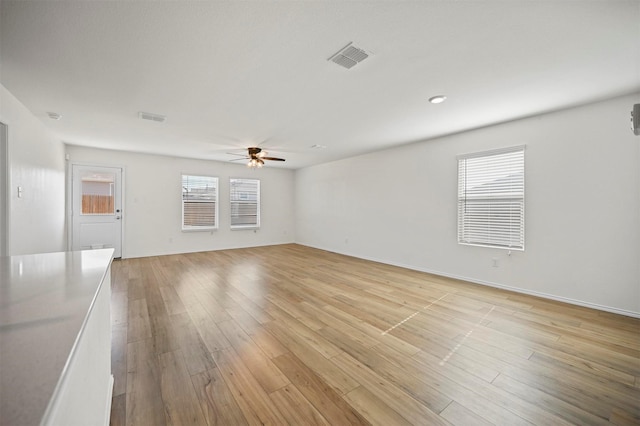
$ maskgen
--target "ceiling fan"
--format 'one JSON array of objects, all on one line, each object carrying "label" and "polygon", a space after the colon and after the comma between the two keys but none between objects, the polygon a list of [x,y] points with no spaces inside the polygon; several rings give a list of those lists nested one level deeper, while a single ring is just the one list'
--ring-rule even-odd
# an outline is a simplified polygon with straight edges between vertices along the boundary
[{"label": "ceiling fan", "polygon": [[234,155],[238,155],[243,157],[229,161],[234,161],[249,160],[247,164],[248,167],[257,168],[261,168],[264,164],[264,160],[275,161],[286,161],[283,158],[271,157],[267,155],[267,152],[258,147],[248,147],[246,155],[242,154],[229,153],[227,154]]}]

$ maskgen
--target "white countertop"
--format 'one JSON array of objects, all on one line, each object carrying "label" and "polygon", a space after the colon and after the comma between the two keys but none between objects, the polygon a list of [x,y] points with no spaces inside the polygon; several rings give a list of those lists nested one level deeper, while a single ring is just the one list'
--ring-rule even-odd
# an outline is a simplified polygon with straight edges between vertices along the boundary
[{"label": "white countertop", "polygon": [[0,425],[35,425],[39,424],[60,379],[93,304],[94,299],[113,258],[113,249],[93,250],[4,257],[0,257]]}]

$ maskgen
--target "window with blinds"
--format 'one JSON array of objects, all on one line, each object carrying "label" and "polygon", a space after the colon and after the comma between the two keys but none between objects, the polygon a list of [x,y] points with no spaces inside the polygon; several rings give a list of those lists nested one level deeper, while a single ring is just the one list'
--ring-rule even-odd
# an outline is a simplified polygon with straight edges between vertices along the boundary
[{"label": "window with blinds", "polygon": [[209,230],[218,228],[218,178],[214,177],[204,176],[182,175],[182,230]]},{"label": "window with blinds", "polygon": [[260,181],[255,179],[246,179],[230,178],[230,199],[231,221],[231,229],[254,228],[260,228]]},{"label": "window with blinds", "polygon": [[520,250],[524,250],[524,193],[525,189],[524,172],[524,146],[458,156],[458,242],[462,244],[475,245]]}]

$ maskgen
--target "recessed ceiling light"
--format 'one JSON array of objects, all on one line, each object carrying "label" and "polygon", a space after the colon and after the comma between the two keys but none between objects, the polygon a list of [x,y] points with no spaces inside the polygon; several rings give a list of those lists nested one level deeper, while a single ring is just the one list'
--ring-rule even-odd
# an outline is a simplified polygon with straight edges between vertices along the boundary
[{"label": "recessed ceiling light", "polygon": [[60,114],[53,112],[47,112],[47,114],[50,119],[57,120],[61,119],[62,116]]},{"label": "recessed ceiling light", "polygon": [[433,104],[438,104],[443,102],[446,100],[446,96],[442,95],[438,95],[430,98],[429,97],[429,102]]}]

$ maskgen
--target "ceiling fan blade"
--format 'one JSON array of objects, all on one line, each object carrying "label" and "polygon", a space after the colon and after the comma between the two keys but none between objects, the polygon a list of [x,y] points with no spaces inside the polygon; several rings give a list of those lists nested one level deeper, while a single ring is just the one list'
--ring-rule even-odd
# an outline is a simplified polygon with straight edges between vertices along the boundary
[{"label": "ceiling fan blade", "polygon": [[228,152],[225,154],[232,155],[246,157],[246,152],[244,153],[238,153]]},{"label": "ceiling fan blade", "polygon": [[240,158],[228,160],[229,161],[245,161],[250,159],[247,157],[242,157],[244,158]]},{"label": "ceiling fan blade", "polygon": [[264,160],[279,161],[286,161],[286,160],[281,158],[271,157],[263,156],[265,157],[259,157]]}]

